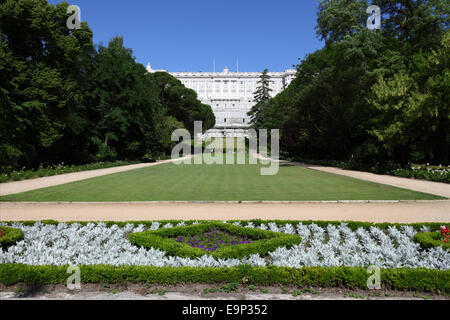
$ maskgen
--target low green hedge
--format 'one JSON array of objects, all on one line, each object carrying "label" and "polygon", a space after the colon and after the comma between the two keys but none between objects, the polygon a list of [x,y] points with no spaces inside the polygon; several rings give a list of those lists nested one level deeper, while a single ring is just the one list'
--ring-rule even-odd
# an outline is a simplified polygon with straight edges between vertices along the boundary
[{"label": "low green hedge", "polygon": [[[450,221],[433,222],[423,223],[414,223],[410,224],[404,223],[377,223],[354,221],[319,221],[309,220],[305,221],[299,220],[268,220],[254,219],[252,220],[229,220],[228,223],[239,222],[244,226],[251,222],[258,226],[262,223],[267,224],[272,222],[279,226],[290,224],[296,227],[299,223],[303,223],[305,225],[315,224],[321,227],[326,227],[330,224],[338,227],[342,223],[346,223],[349,228],[354,231],[359,228],[369,229],[371,227],[376,227],[382,230],[386,230],[388,227],[393,226],[399,228],[402,226],[412,226],[416,231],[420,231],[424,226],[429,228],[431,231],[440,230],[441,225],[450,225]],[[151,226],[153,222],[158,222],[162,225],[169,223],[174,226],[183,221],[186,225],[191,225],[195,222],[202,223],[212,222],[209,220],[154,220],[152,221],[101,221],[109,227],[115,225],[123,227],[127,224],[133,224],[134,226],[143,225],[147,228]],[[20,223],[26,226],[32,226],[39,221],[4,221],[3,223],[10,225],[14,223]],[[83,225],[91,223],[97,224],[100,221],[71,221],[61,223],[72,224],[77,223]],[[41,223],[56,225],[60,222],[53,220],[42,220]]]},{"label": "low green hedge", "polygon": [[[208,222],[189,226],[158,229],[158,230],[133,233],[129,235],[129,239],[132,244],[149,248],[155,248],[165,251],[167,255],[192,258],[196,258],[206,254],[213,256],[215,258],[242,258],[254,254],[265,254],[279,247],[291,247],[301,242],[301,238],[297,235],[292,235],[257,229],[240,227],[235,225],[216,222]],[[237,246],[228,246],[219,248],[211,252],[198,248],[192,247],[188,244],[171,239],[180,236],[191,236],[209,231],[213,228],[227,232],[233,235],[248,236],[254,240],[251,244],[241,244]]]},{"label": "low green hedge", "polygon": [[[202,284],[224,283],[237,282],[255,285],[284,285],[325,287],[367,288],[367,280],[369,276],[365,268],[355,267],[311,267],[295,268],[268,266],[264,267],[254,267],[246,265],[237,267],[223,268],[169,267],[139,266],[124,266],[86,265],[80,267],[81,282],[85,284],[90,283],[140,283],[170,285],[195,283]],[[450,271],[420,268],[416,269],[400,268],[402,269],[381,269],[381,275],[382,287],[386,289],[411,290],[417,290],[429,292],[450,293]],[[35,266],[19,264],[0,264],[0,284],[11,285],[19,283],[34,284],[65,284],[69,275],[67,271],[67,266]]]},{"label": "low green hedge", "polygon": [[14,245],[16,242],[21,240],[24,238],[24,234],[22,230],[15,228],[8,227],[4,227],[0,226],[0,231],[4,231],[6,233],[2,236],[0,236],[0,248],[6,249],[10,246]]},{"label": "low green hedge", "polygon": [[37,178],[39,177],[52,176],[60,174],[64,174],[68,173],[84,171],[101,169],[136,164],[140,163],[142,161],[115,160],[117,161],[108,161],[92,163],[80,165],[67,165],[61,164],[55,165],[48,167],[44,167],[41,165],[38,169],[34,170],[33,169],[25,170],[23,169],[18,171],[4,172],[0,173],[0,183],[11,181],[17,181]]},{"label": "low green hedge", "polygon": [[415,235],[414,238],[418,243],[420,243],[421,247],[425,249],[435,247],[441,246],[446,249],[450,251],[450,243],[446,243],[442,241],[441,235],[441,231],[435,231],[433,232],[420,232]]}]

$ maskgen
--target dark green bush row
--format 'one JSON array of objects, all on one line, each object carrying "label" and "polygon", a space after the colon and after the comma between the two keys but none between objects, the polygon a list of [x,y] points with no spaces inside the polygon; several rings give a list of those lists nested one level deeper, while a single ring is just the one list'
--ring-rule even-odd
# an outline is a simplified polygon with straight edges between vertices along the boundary
[{"label": "dark green bush row", "polygon": [[[417,232],[424,226],[429,227],[431,231],[440,230],[440,226],[450,224],[449,221],[422,223],[414,223],[410,224],[402,223],[377,223],[353,221],[315,221],[307,220],[309,221],[293,220],[268,220],[254,219],[252,220],[230,220],[229,223],[239,222],[244,226],[251,222],[258,226],[259,224],[263,223],[267,224],[272,222],[280,226],[290,224],[296,227],[298,223],[303,223],[305,225],[309,225],[313,223],[321,227],[326,227],[330,224],[338,226],[342,223],[346,223],[351,230],[355,230],[359,228],[369,229],[371,227],[376,227],[382,230],[384,230],[391,226],[399,228],[402,226],[412,226]],[[127,224],[133,224],[134,226],[143,225],[146,227],[150,227],[153,222],[158,222],[162,224],[170,223],[174,226],[181,222],[185,222],[185,225],[190,225],[196,222],[202,223],[211,222],[210,220],[190,220],[186,221],[182,220],[156,220],[152,221],[103,221],[108,226],[117,225],[121,228]],[[6,224],[21,223],[27,226],[33,226],[37,221],[5,221]],[[63,223],[71,224],[76,223],[83,225],[87,225],[89,223],[97,223],[97,221],[72,221]],[[53,220],[42,220],[41,223],[57,225],[60,222]]]},{"label": "dark green bush row", "polygon": [[446,249],[450,251],[450,243],[446,243],[442,241],[440,231],[435,231],[433,232],[420,232],[415,235],[414,238],[417,242],[421,244],[421,247],[425,249],[428,248],[436,247],[441,246]]},{"label": "dark green bush row", "polygon": [[430,167],[426,166],[403,168],[399,165],[391,162],[383,164],[369,165],[363,163],[352,161],[319,160],[314,160],[297,158],[293,158],[289,161],[303,162],[312,165],[329,166],[336,167],[347,170],[365,171],[377,174],[385,174],[394,176],[439,182],[446,183],[450,183],[450,169],[447,167],[438,167],[434,166]]},{"label": "dark green bush row", "polygon": [[392,162],[382,163],[368,163],[355,160],[347,161],[341,161],[322,159],[324,160],[316,160],[300,158],[290,158],[289,161],[301,162],[312,165],[327,166],[337,167],[343,169],[348,170],[365,171],[374,173],[379,174],[388,174],[391,172],[400,168],[400,165]]},{"label": "dark green bush row", "polygon": [[408,178],[412,178],[431,181],[446,183],[450,183],[450,169],[446,168],[448,169],[443,170],[437,169],[398,169],[389,173],[393,175]]},{"label": "dark green bush row", "polygon": [[[367,288],[366,284],[369,276],[365,268],[355,267],[312,267],[294,268],[269,266],[265,267],[242,266],[227,268],[164,267],[142,266],[124,266],[89,265],[81,267],[81,283],[141,283],[170,285],[199,283],[204,284],[236,282],[257,285],[284,285],[326,287]],[[382,287],[388,289],[411,290],[446,293],[450,292],[450,271],[446,271],[420,268],[416,269],[400,268],[402,269],[381,269],[381,275]],[[34,266],[18,264],[2,264],[0,268],[0,284],[11,285],[19,283],[36,284],[64,284],[69,276],[66,272],[68,266]]]},{"label": "dark green bush row", "polygon": [[81,165],[76,165],[66,166],[63,164],[47,167],[40,167],[36,170],[26,170],[14,171],[7,173],[0,173],[0,182],[16,181],[36,178],[39,177],[51,176],[61,174],[84,171],[99,169],[109,168],[114,167],[135,164],[140,163],[140,161],[124,161],[120,160],[118,161],[110,161],[93,163]]},{"label": "dark green bush row", "polygon": [[[270,251],[272,251],[279,247],[289,247],[301,243],[301,238],[296,235],[291,235],[264,230],[246,228],[240,227],[230,224],[226,224],[218,222],[208,222],[194,225],[134,233],[129,235],[129,239],[132,244],[149,248],[153,247],[165,251],[167,255],[194,258],[207,254],[219,259],[230,258],[242,258],[254,254],[265,254]],[[238,246],[234,246],[222,247],[212,252],[197,248],[192,247],[188,244],[183,242],[177,242],[171,238],[182,236],[190,236],[211,231],[213,227],[214,229],[225,231],[233,235],[248,236],[255,241],[249,244],[242,244]]]},{"label": "dark green bush row", "polygon": [[0,225],[0,230],[5,232],[4,236],[0,236],[0,248],[6,249],[7,248],[12,245],[13,245],[18,241],[22,240],[24,238],[24,234],[22,230],[15,228],[5,227],[1,227]]}]

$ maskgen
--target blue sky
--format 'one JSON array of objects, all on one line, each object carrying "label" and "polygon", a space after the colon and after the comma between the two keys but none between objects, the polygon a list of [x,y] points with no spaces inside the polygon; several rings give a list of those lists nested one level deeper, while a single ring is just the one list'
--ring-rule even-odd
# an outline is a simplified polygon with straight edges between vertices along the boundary
[{"label": "blue sky", "polygon": [[[317,0],[164,0],[69,0],[69,4],[78,5],[81,9],[81,20],[87,21],[94,34],[94,42],[106,45],[110,39],[116,35],[123,35],[125,46],[132,49],[137,61],[145,65],[150,62],[154,69],[165,69],[171,72],[178,71],[212,71],[214,58],[216,63],[216,71],[221,71],[225,65],[232,71],[236,71],[236,58],[239,57],[239,71],[261,71],[266,68],[272,71],[282,71],[298,63],[300,58],[322,47],[323,43],[316,38],[314,27],[316,23]],[[53,5],[62,1],[49,0]]]}]

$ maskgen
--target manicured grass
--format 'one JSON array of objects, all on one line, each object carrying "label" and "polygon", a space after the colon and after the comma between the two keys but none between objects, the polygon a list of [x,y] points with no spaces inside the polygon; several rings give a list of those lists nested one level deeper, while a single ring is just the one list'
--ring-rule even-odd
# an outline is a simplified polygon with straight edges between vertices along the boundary
[{"label": "manicured grass", "polygon": [[261,200],[286,201],[347,200],[396,200],[443,199],[437,196],[407,190],[317,171],[289,165],[281,165],[278,174],[274,176],[260,176],[261,165],[177,165],[170,163],[156,166],[118,173],[52,187],[1,197],[0,201],[51,201],[71,201],[75,202],[90,201],[237,201],[257,201]]}]

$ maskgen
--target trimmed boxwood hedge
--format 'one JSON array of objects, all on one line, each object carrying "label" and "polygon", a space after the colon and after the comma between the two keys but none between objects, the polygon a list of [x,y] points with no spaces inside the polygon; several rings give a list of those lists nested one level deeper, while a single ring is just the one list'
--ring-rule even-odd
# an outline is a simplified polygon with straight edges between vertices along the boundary
[{"label": "trimmed boxwood hedge", "polygon": [[[367,269],[360,267],[311,267],[295,268],[270,266],[262,267],[253,267],[248,265],[226,268],[167,267],[137,266],[80,265],[81,283],[140,283],[169,285],[198,283],[203,284],[238,282],[256,285],[286,285],[322,287],[367,288],[366,284],[369,276]],[[416,269],[401,268],[397,269],[381,269],[382,288],[391,289],[446,293],[450,293],[450,271],[420,268]],[[65,284],[69,275],[67,271],[67,266],[35,266],[19,264],[0,264],[0,283],[7,285],[13,285],[18,283],[35,284]]]},{"label": "trimmed boxwood hedge", "polygon": [[[239,222],[244,226],[251,222],[257,225],[264,223],[266,224],[270,223],[274,223],[280,226],[285,225],[289,223],[295,227],[297,224],[302,223],[305,225],[309,225],[313,223],[321,227],[327,227],[329,224],[338,226],[342,223],[346,223],[349,228],[354,231],[359,228],[369,229],[371,227],[376,227],[382,230],[384,230],[391,226],[394,226],[398,228],[402,226],[412,226],[416,231],[420,231],[423,226],[429,227],[431,231],[440,230],[440,226],[450,224],[450,221],[444,222],[412,223],[413,224],[401,223],[377,223],[354,221],[317,221],[309,220],[305,221],[299,220],[268,220],[254,219],[252,220],[229,220],[228,223]],[[146,227],[150,227],[153,222],[158,222],[162,224],[171,223],[172,225],[176,225],[181,222],[183,222],[187,225],[191,225],[195,222],[202,223],[207,223],[212,221],[210,220],[154,220],[150,221],[101,221],[108,226],[117,225],[121,228],[127,224],[133,224],[134,226],[143,225]],[[20,223],[26,226],[32,226],[39,221],[26,221],[4,221],[3,223],[10,225],[14,223]],[[71,221],[62,223],[70,224],[79,223],[77,224],[85,225],[92,223],[96,224],[99,221]],[[60,222],[53,220],[43,220],[38,222],[46,224],[56,225]]]},{"label": "trimmed boxwood hedge", "polygon": [[418,243],[420,243],[421,247],[425,249],[435,247],[441,246],[445,249],[450,250],[450,243],[446,243],[442,241],[441,236],[441,232],[439,231],[436,231],[432,232],[420,232],[415,235],[414,238]]},{"label": "trimmed boxwood hedge", "polygon": [[[213,256],[215,258],[242,258],[254,254],[265,254],[279,247],[290,247],[301,243],[301,238],[297,235],[293,235],[252,228],[248,228],[217,222],[208,222],[199,224],[181,227],[165,228],[156,230],[133,233],[129,235],[129,241],[135,245],[163,250],[167,255],[192,258],[196,258],[206,254]],[[214,251],[206,251],[200,248],[191,247],[188,243],[178,242],[172,238],[180,236],[191,236],[210,231],[214,228],[238,236],[248,236],[255,241],[248,244],[242,244],[235,246],[229,246],[221,247]]]},{"label": "trimmed boxwood hedge", "polygon": [[0,236],[0,248],[6,249],[10,246],[14,245],[16,242],[21,240],[24,238],[24,234],[22,230],[15,228],[8,227],[4,227],[0,226],[0,231],[4,231],[6,233],[2,236]]},{"label": "trimmed boxwood hedge", "polygon": [[[80,266],[82,283],[143,283],[167,285],[172,284],[184,284],[201,283],[206,284],[219,283],[240,282],[247,278],[248,284],[259,285],[283,285],[329,287],[366,288],[366,282],[369,276],[365,268],[344,266],[327,268],[323,267],[312,267],[294,268],[270,266],[262,267],[243,266],[227,268],[164,267],[144,266],[126,266],[86,265]],[[387,289],[393,289],[445,293],[450,293],[450,271],[421,268],[416,269],[401,268],[397,269],[381,269],[382,286]],[[19,283],[34,284],[64,284],[69,276],[66,272],[68,266],[37,266],[18,264],[0,264],[0,284],[11,285]],[[329,224],[338,225],[345,222],[353,231],[360,227],[367,229],[373,226],[383,230],[390,226],[408,225],[419,231],[424,225],[433,230],[439,230],[441,225],[450,223],[422,223],[408,224],[374,223],[347,221],[301,221],[279,220],[259,220],[240,221],[244,226],[249,222],[256,224],[273,222],[279,226],[289,223],[295,226],[301,222],[306,225],[314,223],[321,227],[325,227]],[[129,223],[149,227],[154,221],[132,221],[128,222],[105,222],[108,226],[117,225],[121,227]],[[175,226],[183,220],[159,220],[161,224],[170,223]],[[37,221],[19,221],[26,226],[34,225]],[[68,224],[78,223],[84,225],[98,222],[74,221]],[[58,221],[47,220],[40,223],[57,225]],[[187,225],[191,225],[195,220],[183,221]],[[10,225],[17,222],[5,222]],[[197,220],[201,223],[210,221]]]}]

